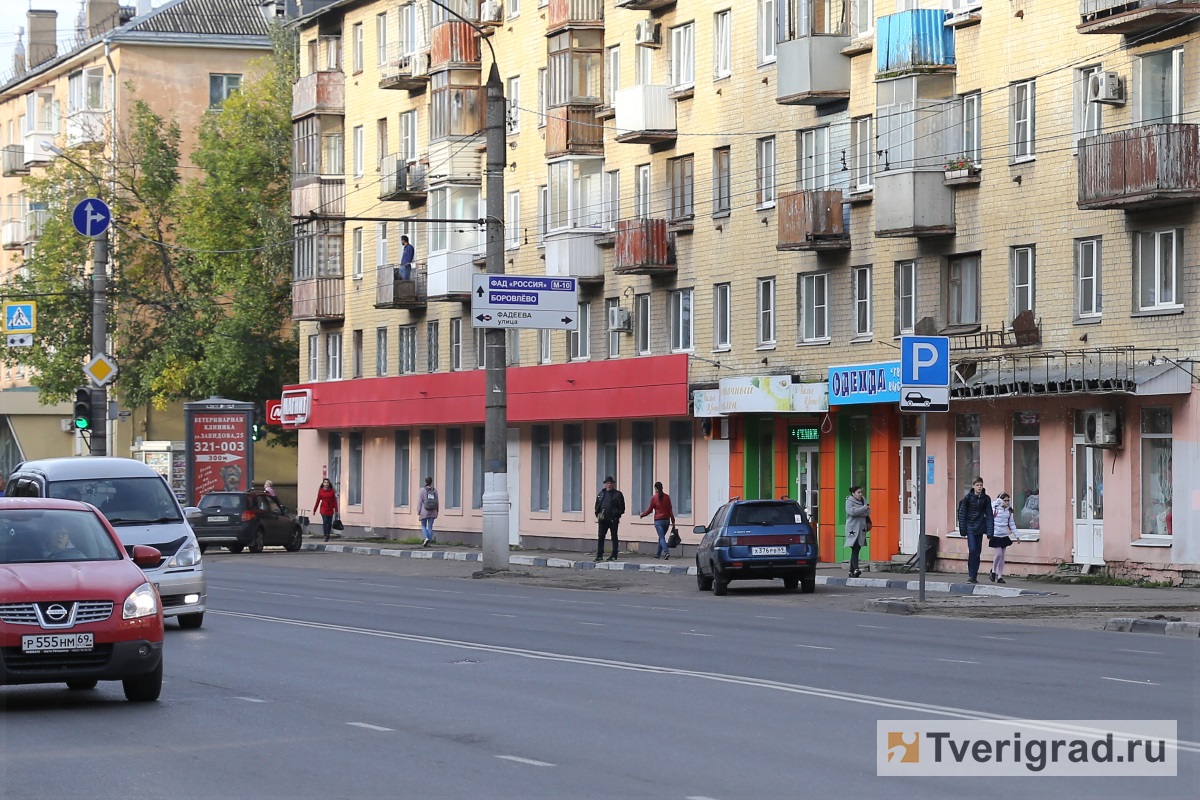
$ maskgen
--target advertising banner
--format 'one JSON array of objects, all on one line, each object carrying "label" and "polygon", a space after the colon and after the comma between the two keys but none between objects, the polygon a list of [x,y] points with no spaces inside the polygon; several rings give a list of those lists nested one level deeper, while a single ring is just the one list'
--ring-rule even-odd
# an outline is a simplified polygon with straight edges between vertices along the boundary
[{"label": "advertising banner", "polygon": [[244,411],[196,410],[191,415],[189,454],[191,458],[192,489],[190,503],[195,505],[204,494],[214,491],[244,491],[250,488],[251,471],[248,455],[250,445],[250,416]]}]

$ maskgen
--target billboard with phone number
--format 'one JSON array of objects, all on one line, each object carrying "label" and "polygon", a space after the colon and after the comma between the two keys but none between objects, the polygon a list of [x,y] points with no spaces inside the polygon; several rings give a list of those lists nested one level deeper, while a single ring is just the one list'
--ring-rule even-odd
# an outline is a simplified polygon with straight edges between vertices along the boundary
[{"label": "billboard with phone number", "polygon": [[251,479],[248,452],[251,445],[250,419],[246,413],[241,411],[196,411],[191,414],[190,449],[192,464],[192,504],[197,504],[202,496],[213,491],[247,491]]}]

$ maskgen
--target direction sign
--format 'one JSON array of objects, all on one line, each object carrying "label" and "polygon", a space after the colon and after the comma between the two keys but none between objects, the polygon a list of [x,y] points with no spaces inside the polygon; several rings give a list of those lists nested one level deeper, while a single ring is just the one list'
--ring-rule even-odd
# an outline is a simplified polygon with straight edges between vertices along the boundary
[{"label": "direction sign", "polygon": [[7,302],[3,304],[3,314],[4,332],[9,334],[26,333],[36,333],[36,316],[37,306],[36,302]]},{"label": "direction sign", "polygon": [[116,378],[118,368],[115,362],[105,354],[98,354],[84,368],[84,373],[96,387],[103,387]]},{"label": "direction sign", "polygon": [[97,237],[103,234],[108,228],[111,222],[111,210],[105,202],[97,198],[88,198],[76,204],[72,216],[73,226],[79,234],[88,237]]},{"label": "direction sign", "polygon": [[485,274],[473,275],[471,316],[475,327],[490,328],[521,328],[571,330],[578,330],[578,290],[576,278]]}]

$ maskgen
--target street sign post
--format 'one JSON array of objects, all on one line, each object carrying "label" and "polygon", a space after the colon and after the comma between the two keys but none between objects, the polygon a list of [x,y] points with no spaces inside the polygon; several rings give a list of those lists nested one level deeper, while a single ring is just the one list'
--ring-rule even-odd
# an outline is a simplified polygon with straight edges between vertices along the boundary
[{"label": "street sign post", "polygon": [[105,202],[97,198],[88,198],[79,202],[73,210],[72,219],[74,228],[80,235],[91,238],[99,237],[106,232],[111,222],[111,210]]},{"label": "street sign post", "polygon": [[471,316],[474,327],[487,328],[522,328],[564,330],[578,330],[578,286],[575,278],[560,278],[485,273],[473,275]]},{"label": "street sign post", "polygon": [[84,368],[84,373],[96,387],[103,387],[116,378],[118,368],[115,362],[106,355],[98,354]]}]

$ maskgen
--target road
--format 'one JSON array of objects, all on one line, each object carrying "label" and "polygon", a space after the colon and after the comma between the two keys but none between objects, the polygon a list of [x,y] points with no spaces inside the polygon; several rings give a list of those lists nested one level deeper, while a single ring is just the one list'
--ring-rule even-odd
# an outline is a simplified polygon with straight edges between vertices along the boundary
[{"label": "road", "polygon": [[[471,565],[310,553],[207,557],[212,605],[203,630],[186,632],[169,623],[163,698],[155,705],[125,704],[118,683],[80,694],[55,686],[0,689],[0,798],[284,798],[770,798],[812,794],[845,797],[1195,797],[1200,756],[1197,704],[1198,645],[1195,641],[981,621],[868,614],[831,606],[817,598],[750,586],[721,599],[695,592],[693,579],[656,575],[658,588],[606,579],[471,578]],[[1044,719],[1178,719],[1179,777],[1152,779],[978,778],[889,778],[876,776],[876,720],[993,716]]]}]

